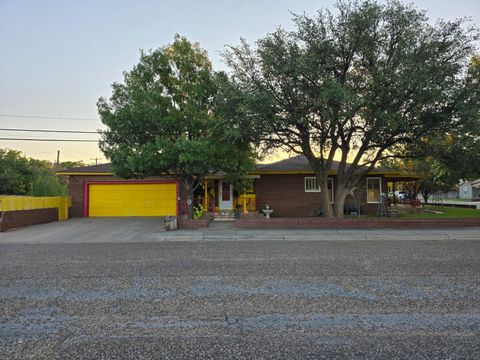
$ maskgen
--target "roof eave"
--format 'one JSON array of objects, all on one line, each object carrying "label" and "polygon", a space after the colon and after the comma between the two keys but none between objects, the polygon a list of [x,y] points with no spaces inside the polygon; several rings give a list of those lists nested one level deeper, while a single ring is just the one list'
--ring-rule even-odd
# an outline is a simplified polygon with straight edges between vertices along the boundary
[{"label": "roof eave", "polygon": [[57,175],[70,176],[77,176],[88,175],[103,176],[107,176],[114,175],[113,173],[109,172],[56,172]]}]

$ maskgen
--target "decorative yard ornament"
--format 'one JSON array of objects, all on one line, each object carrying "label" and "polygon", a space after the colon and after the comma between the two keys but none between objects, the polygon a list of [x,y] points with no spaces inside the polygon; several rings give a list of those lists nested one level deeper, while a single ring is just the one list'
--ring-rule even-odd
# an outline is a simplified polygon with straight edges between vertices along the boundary
[{"label": "decorative yard ornament", "polygon": [[379,196],[378,201],[377,216],[383,217],[384,216],[388,216],[387,206],[388,200],[388,195],[385,193],[380,193]]}]

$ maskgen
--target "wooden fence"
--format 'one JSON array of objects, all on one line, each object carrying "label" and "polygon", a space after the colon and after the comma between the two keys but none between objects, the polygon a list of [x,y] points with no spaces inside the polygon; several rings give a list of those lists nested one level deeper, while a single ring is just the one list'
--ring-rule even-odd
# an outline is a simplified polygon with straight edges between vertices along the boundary
[{"label": "wooden fence", "polygon": [[63,221],[68,219],[68,210],[71,205],[71,198],[67,196],[63,197],[43,197],[21,196],[0,195],[0,212],[5,212],[25,210],[31,210],[55,208],[58,208],[58,220]]}]

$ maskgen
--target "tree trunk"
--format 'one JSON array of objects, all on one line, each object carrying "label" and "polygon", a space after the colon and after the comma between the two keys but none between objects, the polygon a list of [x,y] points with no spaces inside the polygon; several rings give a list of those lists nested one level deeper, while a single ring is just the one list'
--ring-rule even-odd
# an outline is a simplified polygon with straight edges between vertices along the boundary
[{"label": "tree trunk", "polygon": [[[193,219],[194,218],[194,214],[193,203],[194,198],[195,180],[191,178],[181,178],[183,186],[181,186],[182,196],[181,194],[181,198],[183,201],[185,195],[186,195],[187,214],[187,218],[189,219]],[[182,192],[185,191],[185,194]]]},{"label": "tree trunk", "polygon": [[344,217],[344,210],[345,202],[347,194],[347,190],[344,186],[337,185],[337,187],[335,193],[334,207],[335,213],[335,217],[338,219],[343,219]]},{"label": "tree trunk", "polygon": [[323,212],[323,216],[326,218],[334,218],[335,216],[330,200],[328,186],[328,175],[318,175],[317,173],[317,181],[319,185],[320,183],[320,205]]},{"label": "tree trunk", "polygon": [[187,215],[188,219],[193,219],[194,217],[193,203],[194,197],[194,191],[193,184],[191,184],[187,187],[186,191],[187,199]]},{"label": "tree trunk", "polygon": [[429,192],[425,192],[427,193],[422,193],[422,196],[424,200],[425,205],[428,204],[428,199],[431,195],[431,193]]}]

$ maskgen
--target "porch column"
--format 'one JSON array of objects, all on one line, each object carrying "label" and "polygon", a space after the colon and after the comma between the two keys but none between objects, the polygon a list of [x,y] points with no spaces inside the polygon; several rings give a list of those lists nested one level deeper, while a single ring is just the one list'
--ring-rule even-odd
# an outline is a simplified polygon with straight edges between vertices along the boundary
[{"label": "porch column", "polygon": [[395,187],[396,183],[395,180],[392,180],[393,197],[393,204],[395,207],[396,203],[396,193],[395,195],[396,189],[396,185]]},{"label": "porch column", "polygon": [[208,180],[205,180],[204,193],[204,207],[208,212]]},{"label": "porch column", "polygon": [[245,214],[249,213],[248,212],[246,205],[247,201],[246,197],[246,193],[244,190],[243,203],[243,213]]}]

